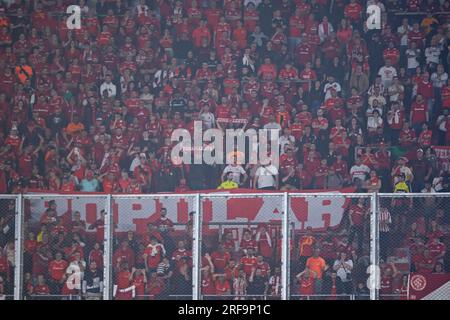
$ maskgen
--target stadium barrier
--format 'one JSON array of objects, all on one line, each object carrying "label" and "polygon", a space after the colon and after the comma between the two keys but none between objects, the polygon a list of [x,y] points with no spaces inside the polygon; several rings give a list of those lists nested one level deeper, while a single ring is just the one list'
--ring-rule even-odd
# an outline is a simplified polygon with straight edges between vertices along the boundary
[{"label": "stadium barrier", "polygon": [[[425,237],[418,237],[419,245],[432,237],[443,237],[441,221],[448,217],[450,198],[449,193],[417,194],[299,193],[252,193],[234,194],[225,192],[200,194],[115,195],[93,194],[36,194],[0,195],[1,217],[15,217],[8,228],[2,219],[2,231],[8,233],[12,224],[15,236],[8,238],[2,237],[2,249],[9,254],[10,268],[8,283],[4,281],[0,297],[17,300],[26,299],[74,300],[79,299],[236,299],[243,300],[259,298],[267,300],[286,299],[317,300],[410,299],[409,292],[422,285],[422,278],[430,279],[414,266],[412,250],[417,248],[403,244],[408,234],[407,230],[401,230],[405,215],[407,223],[413,223]],[[313,253],[318,248],[317,254],[324,257],[326,265],[320,287],[329,289],[318,292],[309,289],[308,275],[299,275]],[[224,257],[218,248],[219,243],[225,244],[231,253],[228,258],[251,266],[246,270],[214,270],[214,279],[208,278],[212,275],[209,260],[216,259],[214,265]],[[335,278],[345,276],[338,257],[329,254],[331,249],[336,253],[344,251],[353,263],[349,284],[336,285]],[[435,287],[425,289],[429,298],[450,299],[443,275],[434,279]],[[70,266],[62,274],[48,266],[57,256],[49,249],[60,248]],[[152,244],[150,250],[141,244],[164,242],[164,250],[173,266],[153,265],[150,258],[164,253]],[[215,280],[235,271],[238,280],[225,285],[217,285]],[[393,264],[404,285],[398,285],[386,272]],[[252,245],[263,258],[247,256]],[[386,218],[386,210],[390,213],[389,231],[382,220]],[[267,264],[252,268],[253,258]],[[164,208],[172,224],[160,218]],[[208,290],[212,280],[220,294]],[[97,272],[92,277],[91,263],[97,264]],[[140,254],[147,250],[147,265]],[[135,269],[125,270],[130,260]],[[124,241],[136,247],[130,251]],[[434,243],[433,254],[440,248]],[[273,271],[265,275],[268,267]]]},{"label": "stadium barrier", "polygon": [[16,222],[20,218],[19,213],[18,199],[16,196],[6,195],[0,197],[0,261],[0,298],[10,299],[14,294],[15,289],[14,286],[19,275],[19,271],[17,267],[17,259],[16,254],[18,245],[17,240],[17,236],[18,232],[17,227],[20,225]]}]

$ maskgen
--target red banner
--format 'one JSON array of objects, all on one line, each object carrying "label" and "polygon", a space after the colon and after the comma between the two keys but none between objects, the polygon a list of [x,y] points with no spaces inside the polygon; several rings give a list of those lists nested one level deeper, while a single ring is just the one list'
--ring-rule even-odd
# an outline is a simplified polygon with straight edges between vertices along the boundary
[{"label": "red banner", "polygon": [[408,300],[450,300],[450,274],[428,274],[412,273],[410,276],[409,281]]},{"label": "red banner", "polygon": [[[210,190],[201,192],[212,195],[202,197],[203,221],[206,231],[218,229],[220,223],[235,222],[245,224],[250,223],[261,223],[282,222],[283,197],[279,195],[275,196],[272,192],[257,192],[247,189],[235,189],[226,191]],[[130,195],[130,197],[115,199],[113,207],[114,219],[118,227],[116,231],[125,231],[132,230],[141,233],[145,232],[147,223],[155,221],[159,216],[160,207],[166,207],[169,217],[174,223],[185,224],[188,220],[189,212],[194,211],[194,196],[178,197],[172,197],[168,194],[142,198],[137,195]],[[315,197],[291,197],[290,204],[291,221],[297,230],[303,230],[309,227],[316,231],[323,231],[330,227],[338,227],[350,200],[340,194],[354,191],[353,187],[339,190],[326,190],[331,195]],[[65,216],[68,220],[73,211],[79,211],[82,217],[89,225],[95,222],[101,210],[105,208],[105,202],[100,193],[98,199],[90,197],[83,198],[81,193],[79,197],[55,198],[58,215]],[[27,205],[32,221],[37,222],[48,205],[48,201],[54,199],[50,195],[30,200]],[[323,193],[324,190],[311,190],[306,193]],[[179,225],[175,229],[184,230],[185,225]],[[255,193],[266,196],[262,197],[254,197]],[[241,193],[240,197],[231,197],[237,193]],[[226,196],[216,196],[222,193]],[[244,195],[249,192],[248,198]]]},{"label": "red banner", "polygon": [[442,161],[448,161],[449,158],[450,160],[450,146],[432,146],[432,148],[435,152],[437,157],[438,158]]}]

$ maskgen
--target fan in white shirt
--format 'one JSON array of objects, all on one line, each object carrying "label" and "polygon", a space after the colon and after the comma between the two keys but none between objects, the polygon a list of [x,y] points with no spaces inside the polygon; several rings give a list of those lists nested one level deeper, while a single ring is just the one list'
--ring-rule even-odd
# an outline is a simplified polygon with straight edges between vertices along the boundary
[{"label": "fan in white shirt", "polygon": [[227,174],[231,172],[233,177],[233,181],[240,185],[244,184],[247,180],[248,176],[245,170],[241,165],[231,164],[224,168],[221,179],[222,179],[222,182],[225,181]]},{"label": "fan in white shirt", "polygon": [[260,166],[256,171],[253,182],[253,187],[260,189],[278,189],[279,183],[279,173],[277,168],[274,165],[270,164],[264,166]]}]

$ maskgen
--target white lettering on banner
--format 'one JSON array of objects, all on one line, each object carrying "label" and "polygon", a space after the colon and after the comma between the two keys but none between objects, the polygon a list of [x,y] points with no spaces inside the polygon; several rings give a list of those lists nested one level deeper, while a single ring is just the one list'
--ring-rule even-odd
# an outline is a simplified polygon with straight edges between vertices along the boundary
[{"label": "white lettering on banner", "polygon": [[442,160],[446,160],[450,159],[450,147],[446,146],[432,146],[432,148],[435,152],[437,157]]},{"label": "white lettering on banner", "polygon": [[[241,222],[245,224],[249,222],[264,223],[282,220],[282,198],[268,195],[257,197],[252,196],[235,198],[231,197],[213,196],[203,198],[203,223]],[[167,209],[167,215],[173,222],[186,223],[188,219],[188,213],[194,210],[194,203],[193,198],[185,198],[165,196],[142,199],[126,198],[115,200],[113,204],[114,219],[119,232],[132,230],[141,233],[145,232],[147,223],[154,221],[159,217],[159,210],[162,206]],[[340,224],[345,210],[350,200],[336,193],[336,196],[296,197],[291,197],[290,208],[291,217],[296,229],[304,230],[307,226],[318,231],[324,230],[328,227],[335,227]],[[93,198],[85,198],[81,196],[75,200],[56,198],[57,210],[58,215],[63,216],[70,220],[70,212],[79,211],[82,219],[86,220],[88,226],[94,223],[99,216],[99,212],[104,208],[104,201]],[[32,222],[38,222],[45,209],[48,201],[53,199],[49,196],[46,200],[38,199],[29,200],[32,219]],[[175,227],[179,230],[185,230],[185,225]],[[219,228],[215,226],[208,226],[210,230]]]}]

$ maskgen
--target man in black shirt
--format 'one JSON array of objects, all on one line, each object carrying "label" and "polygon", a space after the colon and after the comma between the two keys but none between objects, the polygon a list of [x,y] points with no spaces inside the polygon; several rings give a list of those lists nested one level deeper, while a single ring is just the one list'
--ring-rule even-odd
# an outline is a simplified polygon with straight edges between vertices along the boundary
[{"label": "man in black shirt", "polygon": [[103,271],[97,269],[97,264],[95,261],[91,261],[88,269],[85,271],[82,286],[82,293],[86,300],[100,300],[102,296],[103,290]]}]

